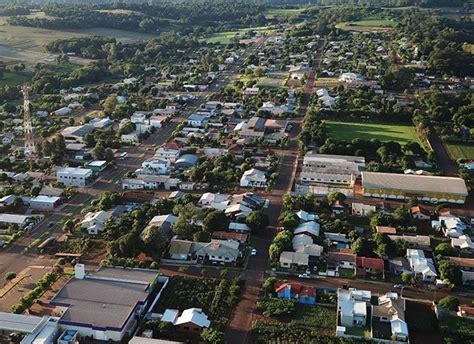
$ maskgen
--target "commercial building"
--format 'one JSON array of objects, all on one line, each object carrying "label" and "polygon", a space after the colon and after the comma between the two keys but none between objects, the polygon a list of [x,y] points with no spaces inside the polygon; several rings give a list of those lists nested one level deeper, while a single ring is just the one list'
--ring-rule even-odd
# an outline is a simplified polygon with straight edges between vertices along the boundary
[{"label": "commercial building", "polygon": [[86,274],[84,264],[75,264],[75,277],[71,278],[67,283],[51,300],[50,305],[55,306],[55,313],[60,317],[59,324],[62,330],[76,330],[81,337],[90,337],[97,340],[120,342],[126,336],[132,336],[139,320],[158,297],[160,293],[153,299],[154,292],[160,284],[163,289],[167,282],[167,278],[160,277],[158,271],[149,270],[107,267],[101,267],[97,272]]},{"label": "commercial building", "polygon": [[40,195],[30,199],[30,208],[38,210],[42,210],[49,211],[53,210],[58,206],[60,205],[61,201],[61,197],[55,196],[46,196]]},{"label": "commercial building", "polygon": [[352,188],[356,180],[361,174],[365,167],[365,157],[318,154],[310,152],[305,155],[303,160],[302,169],[296,187],[297,192],[303,194],[310,192],[314,194],[323,195],[327,194],[333,191],[338,191],[348,195],[352,195]]},{"label": "commercial building", "polygon": [[85,187],[89,179],[92,175],[92,169],[77,168],[69,167],[65,167],[57,170],[56,175],[57,173],[57,182],[61,183],[66,186],[70,186]]},{"label": "commercial building", "polygon": [[16,314],[0,312],[0,334],[6,334],[6,335],[14,333],[20,335],[21,339],[21,344],[35,344],[52,343],[57,334],[59,333],[58,318],[46,316],[41,317],[30,315]]},{"label": "commercial building", "polygon": [[410,198],[433,203],[443,202],[463,204],[468,196],[467,188],[463,179],[454,177],[426,176],[374,172],[362,172],[362,178],[363,194],[367,197],[395,199],[401,200],[410,199]]}]

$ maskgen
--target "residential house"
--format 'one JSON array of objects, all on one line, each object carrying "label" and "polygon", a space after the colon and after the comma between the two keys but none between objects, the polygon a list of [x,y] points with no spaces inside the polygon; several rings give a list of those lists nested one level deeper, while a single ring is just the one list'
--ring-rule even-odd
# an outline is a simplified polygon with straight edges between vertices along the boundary
[{"label": "residential house", "polygon": [[190,260],[192,257],[193,253],[193,249],[194,243],[191,241],[186,240],[172,239],[170,242],[168,253],[171,259],[178,260]]},{"label": "residential house", "polygon": [[214,231],[216,232],[212,232],[211,238],[216,240],[227,241],[234,241],[238,242],[242,244],[247,242],[248,240],[249,235],[245,233],[232,232],[222,231]]},{"label": "residential house", "polygon": [[324,241],[328,248],[336,249],[338,251],[345,250],[349,248],[349,245],[350,241],[344,233],[338,233],[326,232],[324,233],[325,239]]},{"label": "residential house", "polygon": [[10,145],[13,141],[15,137],[16,136],[12,133],[5,133],[1,135],[0,136],[0,141],[2,145]]},{"label": "residential house", "polygon": [[352,214],[358,216],[367,216],[371,213],[375,212],[377,210],[376,207],[377,206],[360,203],[355,202],[351,204],[352,210]]},{"label": "residential house", "polygon": [[250,233],[251,231],[250,227],[249,227],[244,223],[231,222],[230,224],[229,222],[229,228],[228,226],[229,231],[231,231],[239,233]]},{"label": "residential house", "polygon": [[307,221],[309,222],[304,222],[298,225],[294,230],[294,234],[296,235],[301,234],[305,234],[309,235],[314,238],[318,238],[320,231],[320,224],[314,221]]},{"label": "residential house", "polygon": [[467,286],[471,286],[474,285],[474,258],[451,257],[447,257],[448,261],[449,259],[450,264],[457,266],[461,271],[463,284]]},{"label": "residential house", "polygon": [[82,220],[80,224],[83,229],[87,230],[89,235],[97,235],[101,233],[105,228],[106,223],[112,216],[113,212],[100,210],[101,211],[87,213],[83,220]]},{"label": "residential house", "polygon": [[390,271],[392,274],[399,275],[403,274],[404,272],[411,273],[412,273],[410,265],[408,261],[405,257],[396,257],[392,259],[390,259],[389,264]]},{"label": "residential house", "polygon": [[287,251],[283,251],[280,255],[280,257],[279,262],[281,267],[286,268],[307,268],[309,263],[309,255],[304,253],[300,253]]},{"label": "residential house", "polygon": [[61,131],[61,135],[63,136],[66,143],[83,143],[84,141],[84,137],[89,134],[93,132],[95,128],[94,125],[90,124],[85,124],[83,125],[73,126],[67,127]]},{"label": "residential house", "polygon": [[311,286],[305,286],[301,284],[297,283],[282,282],[278,282],[275,287],[275,291],[279,299],[285,299],[287,300],[292,299],[296,299],[299,303],[312,305],[316,304],[316,288]]},{"label": "residential house", "polygon": [[239,242],[235,241],[219,240],[211,240],[211,243],[202,243],[200,247],[193,253],[197,258],[198,262],[204,262],[208,261],[212,263],[226,264],[231,265],[236,265],[237,262],[242,255],[241,251],[239,249]]},{"label": "residential house", "polygon": [[153,217],[142,232],[141,231],[140,238],[143,240],[150,232],[154,228],[158,228],[161,235],[165,240],[170,241],[173,236],[172,228],[172,224],[177,221],[178,217],[171,214],[165,215],[158,215]]},{"label": "residential house", "polygon": [[316,214],[307,212],[303,210],[299,210],[296,214],[300,219],[300,222],[316,221],[319,220],[319,216]]},{"label": "residential house", "polygon": [[163,175],[165,175],[169,173],[170,165],[170,161],[168,160],[156,158],[154,157],[155,158],[146,159],[146,160],[142,162],[142,168],[135,171],[136,174]]},{"label": "residential house", "polygon": [[430,220],[431,216],[430,212],[424,208],[420,206],[415,206],[410,208],[410,212],[413,219],[420,220]]},{"label": "residential house", "polygon": [[48,211],[52,211],[53,210],[61,204],[61,197],[55,196],[49,196],[39,195],[35,197],[30,198],[29,205],[31,209]]},{"label": "residential house", "polygon": [[328,270],[333,270],[338,272],[340,268],[352,270],[356,272],[357,263],[355,254],[349,251],[346,252],[341,251],[337,252],[328,252]]},{"label": "residential house", "polygon": [[200,128],[204,128],[208,121],[208,116],[204,115],[193,114],[188,117],[187,122],[191,127]]},{"label": "residential house", "polygon": [[338,299],[337,309],[339,314],[339,319],[340,326],[347,327],[363,327],[367,325],[368,306],[368,302],[370,302],[372,292],[363,290],[357,290],[353,288],[347,289],[343,289],[339,288],[337,291]]},{"label": "residential house", "polygon": [[226,194],[215,193],[211,193],[207,192],[202,195],[197,204],[203,207],[208,207],[213,208],[219,210],[224,210],[229,206],[231,198],[231,196]]},{"label": "residential house", "polygon": [[179,144],[175,141],[171,141],[161,146],[157,149],[155,153],[155,157],[159,159],[164,159],[168,160],[172,163],[174,163],[179,157],[181,153],[181,145]]},{"label": "residential house", "polygon": [[467,235],[463,235],[457,238],[451,238],[451,246],[455,248],[460,250],[461,252],[469,254],[474,253],[474,244],[472,241],[471,237]]},{"label": "residential house", "polygon": [[432,221],[432,227],[435,229],[441,230],[445,236],[452,237],[456,238],[462,236],[467,227],[467,225],[458,217],[451,215],[445,216],[439,216],[438,221]]},{"label": "residential house", "polygon": [[177,330],[187,332],[192,332],[199,333],[204,329],[209,327],[211,322],[201,308],[190,308],[185,310],[178,316],[179,312],[178,310],[166,309],[161,319],[162,322],[169,322],[173,324]]},{"label": "residential house", "polygon": [[422,250],[412,249],[407,249],[406,257],[414,274],[421,276],[423,282],[434,282],[438,276],[434,264],[433,260],[430,258],[426,258],[424,253]]},{"label": "residential house", "polygon": [[357,276],[362,278],[365,277],[366,273],[377,274],[384,276],[384,260],[379,258],[359,257],[360,256],[356,257],[357,272]]},{"label": "residential house", "polygon": [[396,235],[397,233],[397,231],[395,227],[385,226],[376,226],[376,232],[378,233],[385,234]]},{"label": "residential house", "polygon": [[265,173],[265,172],[259,170],[254,168],[251,169],[246,171],[245,171],[242,176],[240,180],[240,187],[266,188],[267,186],[267,179]]},{"label": "residential house", "polygon": [[[390,292],[379,297],[377,305],[372,305],[372,328],[378,328],[383,326],[383,324],[390,323],[390,328],[391,334],[390,338],[381,337],[381,339],[388,339],[395,340],[399,342],[408,342],[409,335],[408,330],[408,326],[405,320],[405,312],[406,308],[405,299],[398,297],[398,293]],[[379,331],[372,331],[374,339],[378,338]]]}]

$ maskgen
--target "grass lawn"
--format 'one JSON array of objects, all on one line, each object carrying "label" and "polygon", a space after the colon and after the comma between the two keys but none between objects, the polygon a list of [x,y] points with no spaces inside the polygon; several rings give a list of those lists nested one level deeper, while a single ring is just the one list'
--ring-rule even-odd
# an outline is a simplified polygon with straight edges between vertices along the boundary
[{"label": "grass lawn", "polygon": [[295,312],[292,316],[292,322],[301,325],[306,326],[310,329],[315,327],[324,334],[329,335],[333,334],[336,326],[336,318],[337,312],[336,307],[316,306],[305,305],[301,304],[297,304]]},{"label": "grass lawn", "polygon": [[343,268],[339,268],[338,270],[340,279],[341,278],[353,278],[355,277],[353,269]]},{"label": "grass lawn", "polygon": [[12,72],[5,72],[3,76],[4,77],[0,79],[0,85],[15,85],[22,84],[29,81],[32,77],[29,73],[25,72],[18,72],[20,73]]},{"label": "grass lawn", "polygon": [[446,143],[445,146],[451,158],[455,161],[458,159],[474,159],[474,145],[464,144],[462,144]]},{"label": "grass lawn", "polygon": [[245,33],[251,30],[255,31],[260,32],[270,31],[272,28],[268,26],[261,26],[263,27],[247,28],[239,29],[232,31],[230,31],[214,33],[201,40],[207,43],[212,43],[229,44],[232,39],[237,35],[243,36]]},{"label": "grass lawn", "polygon": [[268,88],[278,88],[282,86],[285,82],[287,79],[288,74],[286,73],[271,73],[267,76],[262,78],[258,81],[256,85],[257,87]]},{"label": "grass lawn", "polygon": [[267,10],[264,14],[266,19],[273,19],[277,17],[291,17],[296,16],[303,12],[306,9],[302,8],[293,8],[289,9],[281,8],[274,8]]},{"label": "grass lawn", "polygon": [[391,28],[395,26],[396,22],[391,20],[386,19],[374,18],[367,18],[362,20],[349,22],[340,23],[336,25],[336,27],[343,30],[358,31],[387,31],[391,29]]},{"label": "grass lawn", "polygon": [[377,139],[383,142],[386,141],[396,141],[401,144],[405,144],[409,141],[415,141],[419,142],[419,139],[413,127],[405,125],[380,124],[347,122],[325,121],[328,132],[328,136],[337,140],[350,141],[356,138],[364,139],[368,140],[373,139]]}]

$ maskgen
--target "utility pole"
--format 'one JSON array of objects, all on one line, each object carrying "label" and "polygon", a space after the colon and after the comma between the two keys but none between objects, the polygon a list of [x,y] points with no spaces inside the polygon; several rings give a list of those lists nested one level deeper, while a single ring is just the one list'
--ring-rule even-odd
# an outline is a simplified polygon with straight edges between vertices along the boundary
[{"label": "utility pole", "polygon": [[23,107],[24,111],[24,118],[23,123],[25,140],[24,149],[25,156],[28,160],[34,158],[36,151],[33,134],[33,129],[31,120],[29,96],[27,84],[22,87],[22,91],[24,98],[24,103]]}]

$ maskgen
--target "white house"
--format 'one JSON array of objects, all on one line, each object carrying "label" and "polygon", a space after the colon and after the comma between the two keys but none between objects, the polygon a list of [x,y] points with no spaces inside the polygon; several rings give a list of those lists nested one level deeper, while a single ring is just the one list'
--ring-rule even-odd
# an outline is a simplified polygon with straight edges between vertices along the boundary
[{"label": "white house", "polygon": [[142,169],[136,171],[136,173],[148,174],[155,175],[160,175],[169,174],[170,162],[169,160],[155,158],[151,158],[146,160],[142,163]]},{"label": "white house", "polygon": [[31,198],[29,204],[31,209],[42,210],[50,211],[57,207],[61,202],[61,197],[55,196],[48,196],[40,195],[35,197]]},{"label": "white house", "polygon": [[96,235],[102,232],[105,228],[105,224],[107,220],[111,218],[113,212],[107,211],[101,211],[95,212],[91,212],[87,213],[83,220],[81,222],[81,228],[86,229],[89,235]]},{"label": "white house", "polygon": [[472,241],[471,237],[467,235],[461,235],[460,237],[456,238],[451,238],[451,246],[467,253],[474,252],[474,244]]},{"label": "white house", "polygon": [[337,292],[338,296],[338,303],[337,308],[340,315],[340,325],[346,327],[364,327],[367,322],[367,303],[370,302],[371,292],[363,290],[357,290],[353,288],[345,289],[340,288]]},{"label": "white house", "polygon": [[432,227],[436,229],[442,230],[445,236],[452,237],[456,238],[462,236],[467,226],[460,218],[455,216],[450,215],[448,216],[439,216],[438,221],[432,221]]},{"label": "white house", "polygon": [[53,112],[54,115],[62,116],[69,115],[72,111],[72,109],[68,107],[63,107]]},{"label": "white house", "polygon": [[295,235],[302,234],[307,234],[312,236],[315,237],[319,236],[320,230],[320,224],[314,221],[306,221],[308,222],[304,222],[299,225],[294,229],[294,233]]},{"label": "white house", "polygon": [[123,143],[134,144],[139,142],[139,132],[137,131],[135,131],[128,134],[122,134],[120,138],[121,142]]},{"label": "white house", "polygon": [[414,274],[421,276],[424,282],[434,282],[438,276],[434,264],[433,260],[430,258],[426,258],[423,250],[413,249],[407,249],[406,257]]},{"label": "white house", "polygon": [[92,175],[92,170],[88,169],[80,168],[67,167],[63,167],[56,171],[57,177],[57,182],[62,184],[66,186],[70,186],[85,187],[89,179]]},{"label": "white house", "polygon": [[162,146],[157,149],[155,153],[155,157],[161,159],[165,159],[173,163],[179,158],[181,151],[179,148],[171,148],[166,146]]},{"label": "white house", "polygon": [[301,222],[314,221],[318,220],[319,218],[320,217],[316,214],[307,212],[303,210],[301,210],[296,213],[296,214],[300,219]]},{"label": "white house", "polygon": [[257,169],[252,168],[252,169],[245,171],[242,176],[240,180],[240,186],[242,187],[246,187],[265,188],[267,185],[267,180],[266,176],[264,172]]}]

